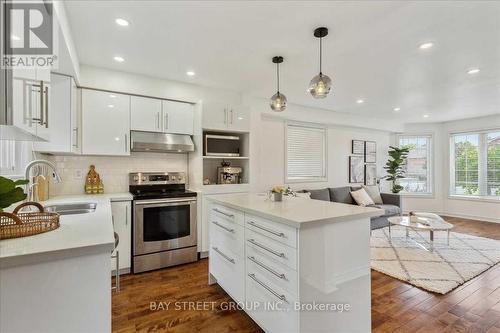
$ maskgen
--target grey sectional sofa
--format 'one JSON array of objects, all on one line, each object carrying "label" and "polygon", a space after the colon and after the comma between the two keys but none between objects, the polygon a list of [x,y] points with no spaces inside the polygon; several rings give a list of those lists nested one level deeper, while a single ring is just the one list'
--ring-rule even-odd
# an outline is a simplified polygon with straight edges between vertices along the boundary
[{"label": "grey sectional sofa", "polygon": [[[383,204],[377,204],[370,206],[385,210],[385,214],[379,217],[375,217],[371,218],[371,230],[386,227],[389,223],[387,217],[401,215],[402,212],[401,207],[400,195],[389,193],[381,193]],[[357,190],[361,187],[354,187],[344,186],[346,187],[329,188],[314,190],[305,190],[311,193],[311,199],[321,200],[356,205],[356,204],[349,192]]]}]

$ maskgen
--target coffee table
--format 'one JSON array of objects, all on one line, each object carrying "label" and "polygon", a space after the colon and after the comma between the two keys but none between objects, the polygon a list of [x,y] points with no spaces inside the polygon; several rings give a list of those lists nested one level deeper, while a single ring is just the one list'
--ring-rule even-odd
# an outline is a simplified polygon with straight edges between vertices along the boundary
[{"label": "coffee table", "polygon": [[[388,218],[389,224],[389,239],[392,240],[391,229],[391,225],[397,225],[405,227],[406,231],[406,238],[410,237],[409,236],[409,229],[418,230],[429,231],[430,237],[430,250],[432,251],[434,248],[434,231],[447,231],[447,245],[449,245],[450,230],[455,226],[441,219],[436,219],[424,217],[419,217],[413,216],[413,220],[410,220],[409,216],[394,216]],[[426,249],[426,247],[422,244],[413,239],[411,239],[419,245]]]}]

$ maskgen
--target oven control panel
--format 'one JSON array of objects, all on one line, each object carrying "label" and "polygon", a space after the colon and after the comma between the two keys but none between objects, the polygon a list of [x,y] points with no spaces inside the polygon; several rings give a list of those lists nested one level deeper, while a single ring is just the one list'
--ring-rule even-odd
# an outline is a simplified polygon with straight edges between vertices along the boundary
[{"label": "oven control panel", "polygon": [[129,173],[129,185],[152,185],[159,184],[157,185],[168,184],[186,184],[186,174],[183,172],[166,172],[162,173]]}]

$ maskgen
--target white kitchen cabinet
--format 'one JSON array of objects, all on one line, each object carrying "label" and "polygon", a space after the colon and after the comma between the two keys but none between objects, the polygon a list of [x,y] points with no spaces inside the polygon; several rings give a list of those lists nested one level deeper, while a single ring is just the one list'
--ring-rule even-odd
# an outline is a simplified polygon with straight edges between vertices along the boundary
[{"label": "white kitchen cabinet", "polygon": [[[119,252],[119,267],[121,272],[126,271],[124,272],[130,271],[131,265],[131,201],[120,201],[118,202],[111,202],[111,206],[114,230],[119,235],[119,243],[117,249]],[[112,270],[116,270],[116,260],[112,258]]]},{"label": "white kitchen cabinet", "polygon": [[163,121],[163,132],[168,133],[182,134],[186,134],[193,135],[194,109],[192,104],[173,101],[164,100],[162,101]]},{"label": "white kitchen cabinet", "polygon": [[202,115],[202,125],[204,129],[225,130],[229,130],[248,131],[250,127],[250,112],[248,108],[243,106],[235,106],[213,103],[204,104]]},{"label": "white kitchen cabinet", "polygon": [[48,130],[50,138],[48,142],[37,142],[34,146],[36,151],[51,153],[73,153],[77,154],[81,152],[81,147],[79,139],[79,116],[77,100],[77,87],[72,77],[56,74],[52,74],[51,80],[50,103],[50,107],[49,112],[50,118]]},{"label": "white kitchen cabinet", "polygon": [[34,80],[18,77],[14,77],[12,81],[13,106],[13,120],[12,125],[33,136],[42,140],[48,140],[50,135],[49,130],[50,116],[49,112],[51,103],[50,98],[50,84],[46,82]]},{"label": "white kitchen cabinet", "polygon": [[162,101],[158,99],[134,96],[131,96],[131,129],[139,131],[162,132]]},{"label": "white kitchen cabinet", "polygon": [[122,94],[86,89],[82,89],[82,153],[86,155],[109,155],[126,156],[130,155],[130,96]]}]

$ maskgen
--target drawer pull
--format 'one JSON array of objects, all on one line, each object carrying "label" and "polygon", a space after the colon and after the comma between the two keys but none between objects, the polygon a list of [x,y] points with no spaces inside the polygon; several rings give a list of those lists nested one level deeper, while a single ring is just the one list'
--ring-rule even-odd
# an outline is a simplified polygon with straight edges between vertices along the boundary
[{"label": "drawer pull", "polygon": [[212,249],[222,256],[223,258],[232,263],[235,264],[235,260],[226,255],[222,252],[216,247],[212,247]]},{"label": "drawer pull", "polygon": [[232,214],[226,213],[216,208],[215,208],[212,210],[223,215],[227,217],[234,218],[234,215]]},{"label": "drawer pull", "polygon": [[229,228],[222,225],[215,221],[212,221],[213,224],[227,231],[227,232],[234,233],[234,229]]},{"label": "drawer pull", "polygon": [[274,250],[257,242],[253,239],[248,239],[248,242],[261,248],[279,257],[284,258],[285,258],[285,253],[281,253]]},{"label": "drawer pull", "polygon": [[251,256],[249,256],[248,259],[266,270],[276,276],[281,279],[286,280],[286,278],[285,274],[276,272],[276,271],[264,264],[255,259],[255,257]]},{"label": "drawer pull", "polygon": [[268,286],[264,283],[255,277],[255,274],[251,273],[252,274],[248,274],[248,276],[276,297],[282,301],[287,302],[288,304],[288,301],[286,299],[285,295],[281,295]]},{"label": "drawer pull", "polygon": [[278,232],[268,228],[262,226],[257,224],[253,221],[250,221],[247,223],[257,228],[270,233],[279,237],[285,238],[285,234],[281,232]]}]

